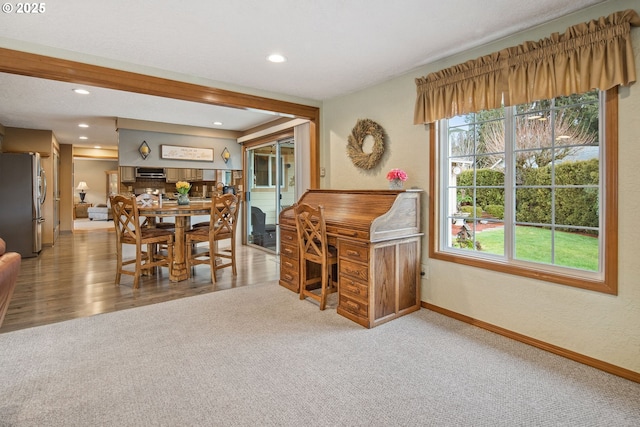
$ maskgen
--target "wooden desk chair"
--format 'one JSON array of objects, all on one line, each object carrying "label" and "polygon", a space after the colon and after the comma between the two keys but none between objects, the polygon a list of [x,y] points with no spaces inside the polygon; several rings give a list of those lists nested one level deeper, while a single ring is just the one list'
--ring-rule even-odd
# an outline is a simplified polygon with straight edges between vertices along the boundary
[{"label": "wooden desk chair", "polygon": [[[335,247],[327,245],[326,225],[324,215],[324,207],[320,205],[316,208],[304,203],[295,205],[294,209],[301,261],[301,274],[300,299],[311,298],[320,303],[320,311],[325,309],[328,294],[336,292],[338,288],[337,280],[332,273],[333,266],[337,264],[337,251]],[[321,273],[319,277],[308,278],[308,271],[307,260],[320,266]],[[321,290],[317,294],[318,282]]]},{"label": "wooden desk chair", "polygon": [[[117,271],[115,283],[120,285],[121,273],[134,276],[133,288],[137,289],[139,285],[139,279],[142,271],[163,266],[171,268],[173,261],[174,238],[172,231],[155,228],[142,227],[138,209],[138,205],[135,197],[129,197],[114,195],[110,199],[114,222],[116,229],[117,255]],[[123,256],[123,244],[135,245],[136,253],[136,258],[124,261]],[[157,249],[158,245],[166,246],[166,255],[161,254]],[[136,267],[133,271],[123,268],[133,263]],[[143,245],[146,245],[146,251],[143,251]]]},{"label": "wooden desk chair", "polygon": [[[232,266],[232,275],[237,276],[236,259],[236,225],[241,202],[234,194],[226,194],[212,199],[209,226],[200,226],[186,232],[185,246],[187,250],[186,259],[186,267],[191,278],[191,267],[200,264],[209,264],[211,272],[211,282],[216,283],[216,270]],[[220,251],[217,244],[224,239],[230,239],[230,251]],[[208,247],[205,252],[199,251],[196,245],[201,242],[208,242]],[[221,259],[221,263],[217,265],[217,259]]]},{"label": "wooden desk chair", "polygon": [[[144,193],[137,196],[136,199],[137,202],[140,207],[147,207],[158,206],[161,200],[161,196],[150,194]],[[171,222],[164,222],[163,217],[158,217],[152,219],[146,218],[143,223],[143,227],[152,227],[164,229],[175,229],[175,223]]]}]

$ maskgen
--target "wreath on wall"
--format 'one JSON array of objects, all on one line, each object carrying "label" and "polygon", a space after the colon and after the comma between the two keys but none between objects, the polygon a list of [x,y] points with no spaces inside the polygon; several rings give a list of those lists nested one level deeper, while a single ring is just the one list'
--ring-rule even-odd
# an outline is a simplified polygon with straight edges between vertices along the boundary
[{"label": "wreath on wall", "polygon": [[[371,169],[377,165],[381,158],[384,152],[384,130],[379,124],[369,119],[359,119],[348,138],[347,152],[353,163],[357,167],[364,169]],[[364,141],[367,136],[371,136],[374,141],[372,153],[363,153],[363,145]]]}]

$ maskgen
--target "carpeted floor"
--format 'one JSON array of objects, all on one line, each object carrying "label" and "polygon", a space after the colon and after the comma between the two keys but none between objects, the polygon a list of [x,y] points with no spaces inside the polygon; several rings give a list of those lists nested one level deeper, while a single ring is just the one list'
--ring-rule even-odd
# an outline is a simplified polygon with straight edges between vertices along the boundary
[{"label": "carpeted floor", "polygon": [[322,312],[310,301],[299,301],[298,296],[273,282],[202,295],[143,307],[0,334],[0,426],[363,426],[640,426],[640,385],[454,320],[423,309],[368,331],[335,313],[335,304]]}]

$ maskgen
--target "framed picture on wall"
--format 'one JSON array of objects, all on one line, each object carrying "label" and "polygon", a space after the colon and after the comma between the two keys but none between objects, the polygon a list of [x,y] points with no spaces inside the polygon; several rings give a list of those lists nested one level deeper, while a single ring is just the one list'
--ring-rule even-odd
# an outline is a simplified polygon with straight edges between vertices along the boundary
[{"label": "framed picture on wall", "polygon": [[214,150],[210,148],[191,147],[170,145],[160,145],[161,151],[160,155],[162,159],[190,160],[197,161],[205,161],[212,162],[214,157]]}]

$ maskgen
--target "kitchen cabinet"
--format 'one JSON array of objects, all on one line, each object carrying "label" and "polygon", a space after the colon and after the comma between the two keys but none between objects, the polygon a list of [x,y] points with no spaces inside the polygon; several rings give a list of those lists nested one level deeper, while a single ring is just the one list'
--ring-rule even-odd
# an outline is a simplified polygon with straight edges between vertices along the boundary
[{"label": "kitchen cabinet", "polygon": [[121,182],[125,182],[127,183],[131,182],[135,182],[136,179],[135,174],[135,167],[130,167],[122,166],[118,169],[120,170],[120,174]]},{"label": "kitchen cabinet", "polygon": [[166,182],[169,183],[175,183],[181,180],[181,169],[173,168],[166,168],[165,170],[166,178]]}]

